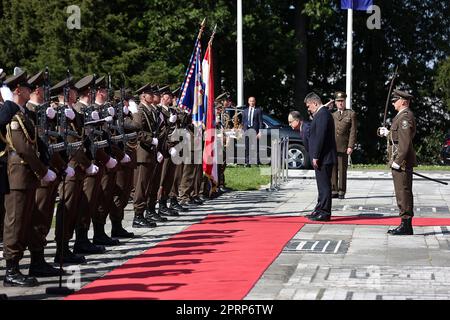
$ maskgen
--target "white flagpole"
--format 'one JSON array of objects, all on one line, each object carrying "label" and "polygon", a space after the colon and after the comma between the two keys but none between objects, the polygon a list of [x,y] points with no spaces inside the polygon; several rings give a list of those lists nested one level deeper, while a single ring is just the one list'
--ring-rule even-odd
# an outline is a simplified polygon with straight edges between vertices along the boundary
[{"label": "white flagpole", "polygon": [[346,109],[352,109],[352,69],[353,39],[353,9],[347,9],[348,14],[347,25],[347,49],[346,82],[346,92],[347,96],[346,103]]},{"label": "white flagpole", "polygon": [[244,93],[243,70],[243,46],[242,23],[242,0],[238,0],[237,3],[237,78],[238,76],[237,83],[238,86],[237,91],[237,106],[244,106]]}]

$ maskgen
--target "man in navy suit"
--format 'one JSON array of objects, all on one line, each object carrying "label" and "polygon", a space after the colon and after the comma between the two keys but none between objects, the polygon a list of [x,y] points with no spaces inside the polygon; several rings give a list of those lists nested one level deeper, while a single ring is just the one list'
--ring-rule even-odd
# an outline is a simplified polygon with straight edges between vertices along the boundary
[{"label": "man in navy suit", "polygon": [[307,95],[304,101],[309,111],[313,116],[313,120],[311,123],[308,146],[311,162],[315,171],[316,180],[318,189],[318,201],[313,213],[307,217],[313,221],[329,221],[331,216],[332,199],[331,180],[333,166],[337,161],[337,156],[335,136],[335,130],[333,117],[327,107],[323,105],[319,96],[313,92]]},{"label": "man in navy suit", "polygon": [[[245,162],[247,167],[250,167],[249,155],[250,145],[250,141],[249,137],[256,132],[256,138],[259,139],[260,137],[260,131],[263,127],[262,112],[261,108],[256,107],[256,101],[255,97],[250,97],[248,100],[248,107],[243,112],[243,117],[242,119],[243,123],[243,127],[245,134]],[[259,140],[257,143],[257,153],[259,150]],[[259,160],[259,154],[258,156],[258,162]],[[253,130],[255,131],[248,131]]]}]

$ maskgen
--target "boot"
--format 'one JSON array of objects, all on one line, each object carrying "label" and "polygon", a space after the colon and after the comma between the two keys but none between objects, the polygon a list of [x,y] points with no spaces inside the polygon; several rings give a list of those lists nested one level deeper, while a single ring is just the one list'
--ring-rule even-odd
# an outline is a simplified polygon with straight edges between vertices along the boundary
[{"label": "boot", "polygon": [[144,217],[143,214],[135,214],[132,227],[135,228],[154,228],[158,225],[156,223],[151,221],[147,221]]},{"label": "boot", "polygon": [[20,271],[18,261],[14,260],[6,260],[6,272],[3,284],[4,287],[34,287],[40,285],[36,278],[28,276],[23,275]]},{"label": "boot", "polygon": [[164,222],[168,221],[168,219],[159,215],[155,210],[156,209],[150,209],[146,211],[145,218],[148,222]]},{"label": "boot", "polygon": [[60,263],[60,255],[62,250],[63,257],[63,264],[72,264],[76,265],[85,263],[86,261],[85,257],[83,256],[74,254],[69,248],[69,247],[68,243],[65,243],[62,249],[58,246],[57,249],[54,259],[55,264],[56,263]]},{"label": "boot", "polygon": [[188,212],[189,210],[189,209],[180,205],[176,198],[172,198],[170,201],[170,207],[180,212]]},{"label": "boot", "polygon": [[401,223],[397,228],[389,230],[388,233],[392,235],[413,235],[412,220],[412,218],[408,218],[410,219],[403,219],[402,218]]},{"label": "boot", "polygon": [[96,223],[94,223],[94,232],[93,243],[96,245],[111,246],[115,246],[120,245],[120,241],[119,240],[110,238],[105,232],[104,229],[104,224]]},{"label": "boot", "polygon": [[112,237],[121,238],[133,238],[135,233],[129,232],[123,228],[121,221],[117,222],[112,222],[111,238]]},{"label": "boot", "polygon": [[29,275],[35,277],[56,277],[60,275],[60,271],[59,268],[55,268],[46,262],[44,256],[44,250],[40,250],[42,251],[32,251],[31,254],[31,261],[29,269]]},{"label": "boot", "polygon": [[74,246],[74,253],[77,254],[101,254],[105,252],[106,250],[104,246],[97,246],[90,242],[87,236],[89,230],[85,229],[77,229],[76,232],[76,238]]},{"label": "boot", "polygon": [[167,201],[165,200],[161,200],[160,199],[159,204],[158,214],[161,215],[175,216],[179,216],[179,212],[176,210],[172,208],[168,208],[167,205]]}]

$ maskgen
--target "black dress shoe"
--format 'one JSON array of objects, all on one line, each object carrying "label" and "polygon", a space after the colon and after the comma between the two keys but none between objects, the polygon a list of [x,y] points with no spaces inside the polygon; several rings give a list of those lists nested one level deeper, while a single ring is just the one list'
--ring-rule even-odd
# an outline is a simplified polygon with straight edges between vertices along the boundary
[{"label": "black dress shoe", "polygon": [[176,210],[172,208],[168,208],[167,206],[163,207],[160,207],[158,210],[158,214],[160,215],[175,216],[179,216],[179,212]]},{"label": "black dress shoe", "polygon": [[388,233],[388,234],[395,235],[412,235],[414,234],[412,226],[412,218],[408,219],[402,219],[401,223],[397,228],[389,230]]},{"label": "black dress shoe", "polygon": [[310,218],[318,215],[320,213],[316,211],[313,211],[312,213],[305,216],[306,218]]},{"label": "black dress shoe", "polygon": [[133,222],[132,227],[135,228],[153,228],[157,227],[157,224],[154,222],[150,222],[145,219],[144,216],[135,216]]},{"label": "black dress shoe", "polygon": [[[38,277],[56,277],[60,275],[60,270],[59,268],[55,268],[49,264],[47,263],[43,263],[45,264],[38,264],[40,265],[32,264],[30,265],[29,272],[29,276],[40,278]],[[66,275],[63,269],[62,271],[62,275]]]},{"label": "black dress shoe", "polygon": [[342,200],[343,199],[345,199],[345,195],[340,194],[338,197],[338,198]]},{"label": "black dress shoe", "polygon": [[196,197],[192,199],[194,203],[194,204],[201,205],[205,202],[204,201],[198,197]]},{"label": "black dress shoe", "polygon": [[74,248],[74,253],[77,254],[102,254],[106,252],[106,250],[104,246],[98,246],[92,243],[88,240],[89,241],[75,241]]},{"label": "black dress shoe", "polygon": [[[84,256],[75,254],[67,247],[66,247],[63,252],[63,264],[76,265],[82,264],[86,262],[86,260]],[[55,264],[56,263],[60,263],[60,252],[58,248],[57,250],[54,259]]]},{"label": "black dress shoe", "polygon": [[20,271],[18,262],[10,260],[6,260],[6,272],[3,283],[3,287],[34,287],[40,285],[36,278],[29,276],[23,275]]},{"label": "black dress shoe", "polygon": [[180,212],[188,212],[189,210],[188,208],[184,207],[177,202],[178,203],[173,203],[171,204],[171,208],[172,208]]},{"label": "black dress shoe", "polygon": [[113,239],[106,235],[106,234],[102,234],[100,235],[94,236],[93,241],[94,245],[101,246],[116,246],[120,245],[120,241],[116,239]]},{"label": "black dress shoe", "polygon": [[156,211],[152,210],[151,211],[147,211],[145,215],[145,219],[149,222],[167,222],[168,220],[168,219],[159,215]]},{"label": "black dress shoe", "polygon": [[123,228],[121,223],[120,222],[118,223],[113,223],[112,225],[111,236],[117,238],[133,238],[135,233],[129,232]]},{"label": "black dress shoe", "polygon": [[340,196],[337,194],[332,194],[332,198],[337,198]]},{"label": "black dress shoe", "polygon": [[331,214],[321,213],[317,213],[319,214],[310,217],[309,220],[314,221],[330,221],[331,219]]}]

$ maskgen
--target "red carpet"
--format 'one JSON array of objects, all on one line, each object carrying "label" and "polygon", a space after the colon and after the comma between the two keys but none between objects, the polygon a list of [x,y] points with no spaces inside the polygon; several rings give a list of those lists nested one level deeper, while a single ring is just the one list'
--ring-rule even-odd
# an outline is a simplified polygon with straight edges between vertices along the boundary
[{"label": "red carpet", "polygon": [[[244,298],[267,268],[275,259],[290,239],[306,224],[335,224],[376,225],[397,226],[400,221],[400,217],[363,217],[353,216],[333,217],[331,222],[313,222],[304,217],[230,216],[216,216],[209,216],[199,224],[195,224],[169,240],[164,241],[109,273],[102,278],[89,284],[74,295],[69,296],[66,300],[131,299],[197,300],[239,300]],[[413,218],[413,226],[450,226],[450,219],[438,218]]]},{"label": "red carpet", "polygon": [[304,217],[252,217],[208,216],[202,223],[196,224],[168,240],[164,241],[109,273],[102,278],[89,284],[73,295],[69,296],[66,300],[131,299],[194,300],[239,300],[244,298],[267,268],[279,254],[287,243],[303,226]]}]

